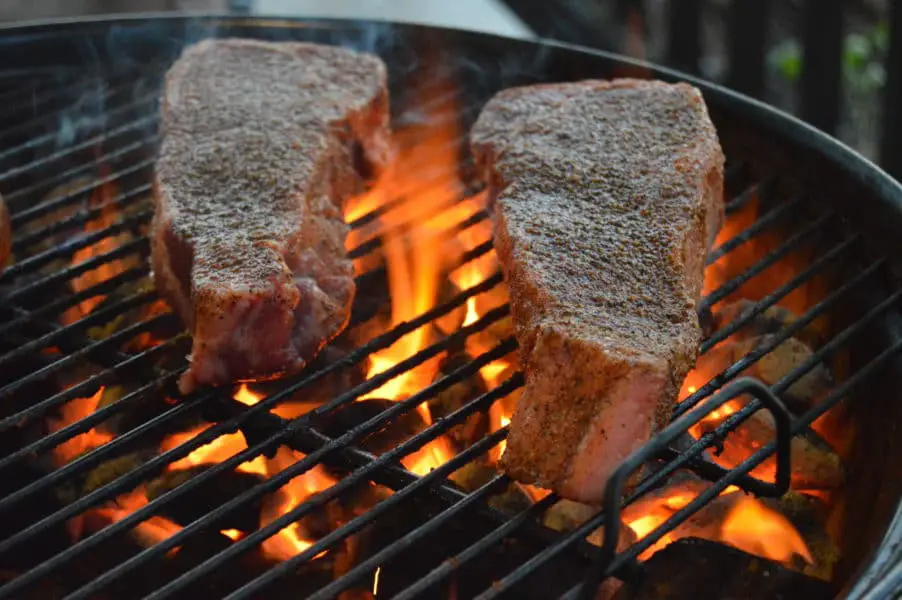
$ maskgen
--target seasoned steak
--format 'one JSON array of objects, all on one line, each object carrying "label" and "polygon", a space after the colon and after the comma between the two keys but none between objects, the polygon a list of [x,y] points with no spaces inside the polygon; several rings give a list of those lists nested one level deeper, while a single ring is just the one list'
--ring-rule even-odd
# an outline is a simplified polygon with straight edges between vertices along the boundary
[{"label": "seasoned steak", "polygon": [[490,185],[494,210],[495,243],[507,283],[526,383],[511,424],[502,466],[514,479],[553,489],[566,498],[588,503],[601,501],[609,474],[667,422],[680,385],[696,358],[701,333],[695,309],[701,293],[706,253],[722,220],[723,153],[699,91],[689,85],[631,80],[617,80],[534,86],[504,91],[488,102],[472,132],[472,149]]},{"label": "seasoned steak", "polygon": [[2,197],[0,197],[0,273],[2,273],[11,252],[11,229],[10,218],[6,207]]},{"label": "seasoned steak", "polygon": [[342,201],[361,190],[363,176],[357,167],[367,161],[370,168],[381,168],[389,151],[388,108],[385,67],[378,58],[331,46],[229,39],[202,42],[186,50],[167,75],[162,101],[163,138],[156,170],[152,258],[155,283],[194,334],[190,369],[181,377],[180,388],[185,394],[199,385],[217,385],[239,380],[260,379],[298,370],[346,326],[355,290],[352,265],[345,252],[344,241],[347,230],[342,213]]}]

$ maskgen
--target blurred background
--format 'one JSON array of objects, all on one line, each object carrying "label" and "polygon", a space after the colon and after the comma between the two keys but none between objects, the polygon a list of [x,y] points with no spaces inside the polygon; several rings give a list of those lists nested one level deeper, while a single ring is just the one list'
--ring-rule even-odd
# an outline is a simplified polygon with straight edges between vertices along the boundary
[{"label": "blurred background", "polygon": [[266,15],[387,19],[441,25],[521,37],[540,36],[610,50],[672,66],[730,86],[788,111],[846,142],[902,179],[902,32],[901,0],[171,0],[0,0],[0,20],[13,21],[117,13],[171,11],[198,12],[239,12]]}]

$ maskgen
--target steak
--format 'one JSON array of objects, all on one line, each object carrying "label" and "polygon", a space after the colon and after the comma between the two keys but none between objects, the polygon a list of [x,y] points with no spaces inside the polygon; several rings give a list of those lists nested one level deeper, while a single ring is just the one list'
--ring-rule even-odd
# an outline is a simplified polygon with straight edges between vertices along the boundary
[{"label": "steak", "polygon": [[162,142],[155,175],[155,214],[152,238],[152,263],[156,287],[166,297],[193,333],[190,367],[178,383],[183,394],[199,386],[269,378],[300,369],[347,325],[355,289],[352,261],[346,256],[342,202],[361,190],[366,169],[382,169],[389,155],[388,100],[385,65],[376,57],[330,46],[231,39],[204,41],[186,50],[167,74],[162,100]]},{"label": "steak", "polygon": [[489,185],[494,218],[495,244],[511,296],[511,306],[526,384],[512,419],[502,466],[514,479],[552,489],[567,498],[587,503],[600,502],[612,470],[667,423],[681,383],[696,360],[701,333],[695,309],[701,293],[706,253],[723,219],[722,191],[724,158],[700,91],[688,85],[634,80],[614,80],[531,86],[504,91],[487,103],[471,133],[472,149]]},{"label": "steak", "polygon": [[11,252],[11,227],[10,218],[6,207],[2,197],[0,197],[0,273],[2,273],[5,267]]}]

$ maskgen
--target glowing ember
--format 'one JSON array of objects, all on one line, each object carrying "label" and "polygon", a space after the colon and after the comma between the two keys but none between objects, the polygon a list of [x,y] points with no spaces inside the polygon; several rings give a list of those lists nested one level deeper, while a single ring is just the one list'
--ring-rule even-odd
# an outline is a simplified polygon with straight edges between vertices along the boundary
[{"label": "glowing ember", "polygon": [[[317,466],[284,484],[278,493],[266,498],[261,513],[261,528],[295,508],[315,493],[327,488],[335,483],[334,478],[327,474],[322,466]],[[183,459],[169,466],[169,470],[181,470],[202,464],[215,464],[227,459],[247,448],[244,438],[240,433],[223,435],[211,443],[200,447]],[[273,559],[285,560],[309,548],[313,544],[299,533],[297,523],[292,523],[262,544],[263,552]],[[260,456],[238,466],[238,471],[270,477],[305,457],[303,454],[282,447],[273,459]],[[204,431],[201,429],[167,438],[163,445],[163,451],[174,447]],[[242,532],[231,530],[222,532],[233,539]]]},{"label": "glowing ember", "polygon": [[234,395],[234,399],[248,406],[252,406],[258,403],[263,396],[250,390],[246,384],[242,384]]},{"label": "glowing ember", "polygon": [[424,447],[402,459],[402,463],[407,469],[416,474],[422,476],[427,474],[434,469],[440,466],[452,458],[456,454],[449,442],[443,435],[425,445]]},{"label": "glowing ember", "polygon": [[[86,223],[85,228],[86,233],[104,230],[114,224],[119,216],[119,211],[112,201],[118,193],[115,183],[107,182],[97,187],[90,198],[89,205],[93,207],[101,206],[99,217]],[[114,277],[122,273],[135,263],[135,259],[118,259],[105,262],[97,267],[74,278],[70,282],[73,292],[78,293]],[[72,257],[72,265],[84,262],[94,257],[114,250],[127,240],[127,235],[121,234],[105,237],[90,245],[76,251]],[[65,312],[62,317],[63,323],[71,323],[89,314],[106,298],[102,294],[84,300]]]},{"label": "glowing ember", "polygon": [[[674,530],[665,535],[639,556],[640,560],[646,560],[659,550],[679,539],[687,537],[698,537],[722,542],[740,549],[746,552],[784,563],[789,563],[796,554],[813,563],[810,553],[800,534],[786,518],[755,499],[744,494],[735,486],[728,486],[714,502],[710,503]],[[706,484],[689,482],[682,484],[673,484],[646,497],[626,509],[624,513],[624,522],[640,540],[659,527],[679,510],[685,507],[706,488]],[[726,506],[725,518],[719,515]]]},{"label": "glowing ember", "polygon": [[379,580],[381,572],[381,566],[376,569],[374,574],[374,578],[372,592],[374,597],[378,595]]},{"label": "glowing ember", "polygon": [[[181,530],[181,526],[168,519],[158,516],[154,516],[136,526],[133,532],[143,545],[148,547],[164,541]],[[94,510],[97,516],[107,519],[111,522],[119,521],[147,504],[147,499],[143,488],[139,488],[129,493],[120,495],[115,501],[115,506],[105,506]],[[173,548],[169,553],[174,553],[179,548]]]},{"label": "glowing ember", "polygon": [[[113,436],[93,428],[87,432],[80,434],[61,444],[54,449],[53,454],[58,465],[64,465],[82,454],[111,440]],[[51,432],[57,431],[93,413],[97,408],[101,400],[105,388],[102,385],[92,397],[74,399],[60,408],[60,419],[48,419],[48,424]]]},{"label": "glowing ember", "polygon": [[795,554],[801,556],[811,565],[814,561],[804,541],[789,521],[783,516],[750,497],[742,497],[727,516],[722,527],[723,541],[751,553],[780,562],[789,562]]},{"label": "glowing ember", "polygon": [[242,538],[244,534],[240,531],[236,529],[226,529],[219,532],[234,541],[236,541]]},{"label": "glowing ember", "polygon": [[[282,487],[279,493],[268,498],[261,511],[261,527],[265,526],[298,506],[316,493],[333,485],[336,481],[326,473],[323,467],[318,465],[312,469],[292,479]],[[277,560],[285,560],[309,548],[314,543],[301,536],[298,523],[292,523],[264,542],[262,546],[264,553]],[[279,449],[275,457],[267,461],[268,475],[272,476],[304,458],[303,454],[283,447]]]}]

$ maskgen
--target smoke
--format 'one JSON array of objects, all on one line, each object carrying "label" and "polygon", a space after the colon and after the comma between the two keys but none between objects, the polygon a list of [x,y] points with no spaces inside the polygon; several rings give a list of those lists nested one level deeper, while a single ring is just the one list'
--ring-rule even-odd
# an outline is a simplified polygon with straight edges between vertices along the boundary
[{"label": "smoke", "polygon": [[[438,77],[454,76],[461,85],[461,104],[467,111],[464,121],[475,119],[475,112],[489,96],[504,87],[543,80],[551,50],[547,45],[512,41],[477,33],[451,32],[414,25],[402,25],[389,22],[350,20],[316,20],[306,21],[255,18],[246,16],[212,17],[192,17],[121,20],[110,24],[102,35],[95,35],[104,30],[96,26],[77,43],[80,59],[85,65],[76,81],[67,91],[68,101],[51,126],[55,151],[121,126],[128,121],[137,123],[136,132],[148,136],[156,133],[157,96],[166,70],[186,47],[208,38],[251,37],[273,41],[305,41],[330,44],[381,56],[389,67],[389,86],[393,96],[393,111],[396,115],[404,109],[404,92],[411,78],[424,76],[427,71]],[[415,120],[418,116],[405,111],[406,118]],[[441,54],[439,61],[427,57]]]}]

